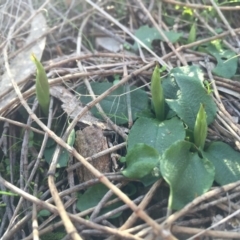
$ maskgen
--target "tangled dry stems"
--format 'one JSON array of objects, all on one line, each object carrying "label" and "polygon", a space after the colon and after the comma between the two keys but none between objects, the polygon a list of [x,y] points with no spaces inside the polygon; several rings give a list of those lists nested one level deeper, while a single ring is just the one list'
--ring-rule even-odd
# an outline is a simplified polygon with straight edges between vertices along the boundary
[{"label": "tangled dry stems", "polygon": [[[7,71],[10,78],[11,74],[9,63],[31,45],[38,44],[36,41],[25,44],[24,39],[29,34],[28,29],[34,16],[46,9],[49,28],[40,38],[47,37],[45,49],[43,55],[44,65],[48,73],[50,86],[56,86],[60,84],[69,90],[73,90],[77,85],[111,77],[116,74],[122,76],[122,80],[112,88],[102,95],[96,98],[76,116],[61,138],[57,136],[50,130],[53,118],[58,117],[57,110],[53,105],[54,99],[52,99],[47,125],[43,124],[35,114],[37,103],[30,108],[26,102],[34,93],[34,76],[30,74],[16,84],[15,79],[11,79],[12,86],[1,92],[1,100],[14,90],[17,94],[0,109],[1,117],[5,127],[2,132],[1,143],[3,148],[8,148],[10,161],[10,177],[7,181],[1,177],[0,182],[2,192],[9,189],[21,196],[18,202],[14,202],[14,197],[2,195],[2,200],[6,205],[1,221],[0,235],[5,239],[11,239],[15,236],[25,239],[36,239],[44,233],[50,232],[64,225],[69,237],[82,240],[82,236],[98,236],[107,237],[115,234],[121,239],[125,238],[134,239],[157,239],[156,234],[165,239],[175,239],[173,235],[185,234],[192,236],[201,232],[203,227],[210,226],[212,221],[212,215],[216,216],[220,209],[223,216],[230,214],[238,215],[238,205],[236,201],[239,197],[239,182],[215,189],[196,199],[182,210],[169,216],[164,213],[155,218],[153,212],[162,209],[166,211],[167,199],[163,198],[160,202],[151,203],[157,191],[164,183],[159,181],[154,184],[146,194],[131,200],[117,187],[117,183],[123,183],[127,181],[121,174],[115,173],[104,176],[95,169],[71,147],[65,143],[70,131],[84,114],[117,87],[127,82],[142,87],[148,88],[150,78],[155,59],[159,61],[169,69],[176,66],[205,62],[206,55],[192,50],[194,46],[217,39],[222,39],[231,50],[238,52],[239,39],[238,34],[240,30],[233,18],[237,11],[229,15],[228,10],[235,11],[240,9],[233,7],[218,7],[211,1],[212,6],[219,12],[219,22],[213,21],[206,22],[199,13],[200,9],[208,9],[209,6],[191,3],[181,3],[171,0],[163,0],[164,4],[151,1],[122,1],[121,13],[116,11],[116,4],[114,10],[106,10],[113,4],[108,1],[103,2],[98,6],[89,0],[81,4],[66,0],[65,5],[59,2],[53,4],[49,1],[44,2],[41,6],[33,1],[29,7],[24,0],[17,5],[10,1],[2,5],[1,26],[2,30],[0,50],[4,55],[1,72]],[[110,53],[98,46],[92,47],[87,39],[108,35],[123,44],[126,40],[132,43],[135,29],[146,23],[156,26],[159,31],[168,30],[167,26],[162,20],[161,10],[165,10],[170,16],[176,18],[175,29],[185,30],[186,22],[180,22],[179,13],[173,8],[176,4],[186,6],[195,9],[194,13],[204,27],[201,33],[204,37],[199,41],[181,46],[171,44],[167,39],[166,44],[161,43],[154,52],[139,42],[147,51],[140,51],[140,55],[131,55],[123,51],[119,53]],[[205,75],[213,83],[214,97],[218,106],[218,115],[216,120],[209,129],[209,139],[218,139],[232,143],[239,151],[239,125],[233,122],[231,115],[240,111],[238,100],[233,94],[228,94],[227,89],[235,92],[236,96],[239,92],[240,84],[236,81],[213,76],[207,67]],[[100,181],[107,185],[111,194],[115,193],[118,197],[110,202],[108,197],[104,198],[96,208],[102,207],[120,199],[126,204],[116,209],[112,214],[131,208],[133,214],[116,230],[107,219],[109,214],[92,217],[90,222],[83,218],[91,214],[94,208],[80,213],[75,212],[76,197],[74,193],[90,187]],[[42,175],[38,172],[46,143],[49,136],[68,151],[95,174],[97,178],[88,182],[74,185],[69,180],[72,173],[70,165],[63,179],[55,182],[56,165],[60,148],[56,148],[55,155],[49,168]],[[202,235],[232,239],[240,239],[239,232],[212,230],[203,231]],[[38,153],[35,148],[28,148],[30,130],[45,136],[40,149]],[[26,124],[19,122],[14,114],[20,105],[24,106],[30,115]],[[12,147],[17,144],[18,129],[24,130],[20,157],[16,155],[16,150]],[[40,223],[36,213],[43,208],[48,209],[52,214],[49,218]],[[13,167],[18,160],[20,179],[16,178]],[[118,17],[119,13],[121,21],[114,20],[115,25],[111,25],[112,17]],[[214,30],[219,27],[223,28],[224,32],[218,35]],[[32,119],[38,124],[42,130],[32,126]],[[28,153],[35,157],[34,161],[28,162]],[[203,211],[210,208],[214,209],[210,215]],[[48,186],[45,181],[41,181],[42,176],[48,178]],[[146,222],[140,224],[139,217]],[[34,182],[33,190],[29,185]],[[119,128],[112,122],[112,127]],[[225,224],[232,222],[229,218]],[[99,6],[104,7],[100,12]],[[37,197],[40,191],[42,195]],[[159,12],[153,10],[158,8]]]}]

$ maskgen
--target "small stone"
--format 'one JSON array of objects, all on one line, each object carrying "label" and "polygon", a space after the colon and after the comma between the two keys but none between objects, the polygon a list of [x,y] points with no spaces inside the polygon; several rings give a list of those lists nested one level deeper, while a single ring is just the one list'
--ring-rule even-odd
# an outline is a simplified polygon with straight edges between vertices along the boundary
[{"label": "small stone", "polygon": [[[107,139],[106,138],[103,134],[102,129],[99,128],[95,126],[89,126],[81,130],[76,131],[75,147],[78,152],[84,157],[86,158],[98,153],[104,150],[108,149]],[[109,154],[98,158],[91,161],[89,161],[97,170],[103,173],[110,172],[111,170],[111,159]],[[94,178],[96,177],[88,170],[83,166],[81,166],[81,167],[77,169],[77,173],[80,179],[80,182],[84,182]]]}]

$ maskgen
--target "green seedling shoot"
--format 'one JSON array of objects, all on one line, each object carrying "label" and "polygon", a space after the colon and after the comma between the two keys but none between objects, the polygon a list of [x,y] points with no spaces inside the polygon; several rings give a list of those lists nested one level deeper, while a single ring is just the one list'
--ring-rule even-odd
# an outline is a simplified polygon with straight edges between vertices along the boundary
[{"label": "green seedling shoot", "polygon": [[207,117],[203,104],[201,104],[197,116],[194,128],[194,142],[197,147],[203,150],[205,142],[207,135]]},{"label": "green seedling shoot", "polygon": [[196,23],[193,23],[193,25],[191,27],[188,38],[188,41],[187,41],[189,44],[195,42],[196,40]]},{"label": "green seedling shoot", "polygon": [[151,88],[152,100],[155,113],[158,120],[163,121],[165,118],[165,102],[163,90],[162,86],[161,81],[159,70],[159,66],[157,64],[153,72],[151,80]]},{"label": "green seedling shoot", "polygon": [[31,60],[33,61],[36,66],[37,70],[36,79],[36,93],[37,99],[42,110],[45,115],[49,114],[48,113],[49,106],[50,100],[50,89],[47,76],[45,71],[41,63],[36,57],[33,53],[31,56]]}]

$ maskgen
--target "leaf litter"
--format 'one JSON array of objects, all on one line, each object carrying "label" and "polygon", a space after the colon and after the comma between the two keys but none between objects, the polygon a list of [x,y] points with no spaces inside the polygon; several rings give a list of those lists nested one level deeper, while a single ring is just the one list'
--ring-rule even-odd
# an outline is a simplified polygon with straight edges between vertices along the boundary
[{"label": "leaf litter", "polygon": [[[61,6],[57,3],[52,5],[46,4],[47,13],[41,12],[32,19],[28,29],[22,29],[19,35],[14,36],[9,51],[10,67],[14,79],[19,85],[26,100],[31,104],[35,91],[31,88],[35,68],[30,59],[31,52],[35,54],[38,59],[42,59],[42,63],[51,74],[50,80],[51,86],[51,95],[56,99],[53,108],[53,122],[52,129],[56,132],[66,130],[66,122],[74,120],[83,109],[74,90],[85,78],[93,82],[115,82],[114,76],[119,75],[121,79],[124,75],[124,61],[132,62],[127,67],[127,74],[143,68],[154,59],[150,50],[167,62],[169,69],[177,67],[178,59],[169,49],[169,42],[163,42],[152,20],[146,26],[146,10],[158,19],[155,9],[161,7],[164,32],[174,34],[175,40],[168,39],[171,43],[177,41],[176,50],[180,45],[181,55],[188,64],[204,62],[205,68],[209,68],[204,58],[208,55],[210,60],[216,67],[212,69],[213,77],[204,70],[204,79],[209,79],[213,87],[214,96],[220,94],[222,107],[218,107],[218,114],[208,131],[208,139],[221,140],[239,151],[238,124],[234,123],[231,117],[239,117],[238,91],[239,83],[233,79],[238,79],[237,62],[237,47],[235,39],[231,37],[228,31],[233,30],[238,34],[239,30],[236,21],[232,21],[239,14],[229,2],[227,6],[232,11],[227,13],[226,6],[216,6],[224,14],[217,16],[215,4],[211,10],[208,6],[182,3],[175,9],[179,22],[173,22],[176,18],[168,7],[174,7],[176,3],[164,0],[167,7],[144,2],[146,8],[142,8],[141,1],[136,1],[138,5],[114,2],[112,10],[108,5],[103,3],[103,16],[95,13],[90,5],[68,1]],[[28,192],[33,196],[38,194],[42,201],[47,201],[51,196],[46,180],[49,167],[46,161],[39,165],[37,174],[32,172],[36,156],[44,139],[38,134],[31,134],[34,143],[30,149],[27,142],[21,141],[22,136],[19,132],[26,131],[27,127],[20,130],[16,122],[10,122],[12,119],[27,124],[28,115],[22,115],[22,119],[17,119],[18,113],[19,101],[13,100],[17,95],[8,92],[12,88],[8,77],[5,72],[1,79],[1,96],[5,94],[1,99],[1,120],[12,124],[7,135],[2,135],[1,146],[7,145],[8,151],[6,155],[2,154],[1,170],[6,171],[1,175],[18,187],[17,182],[20,169],[25,169],[27,179],[31,174],[35,175],[34,182],[38,182],[41,192],[37,189],[35,194],[27,185]],[[220,212],[223,220],[230,213],[236,213],[238,206],[238,193],[237,188],[228,193],[229,197],[213,195],[219,197],[216,201],[208,199],[207,192],[204,198],[198,200],[202,205],[201,210],[192,208],[192,212],[181,210],[177,213],[182,217],[180,222],[176,220],[179,226],[173,226],[171,230],[165,229],[172,239],[186,239],[194,236],[190,233],[193,227],[198,233],[212,225],[214,217]],[[154,197],[147,200],[147,194],[142,202],[149,202],[152,198],[152,203],[148,205],[143,204],[142,209],[147,208],[149,216],[155,221],[147,221],[153,230],[138,235],[139,230],[132,230],[131,234],[125,234],[120,230],[130,228],[134,225],[143,228],[138,222],[132,223],[127,221],[123,226],[116,224],[120,231],[101,225],[97,215],[95,225],[84,225],[95,229],[101,229],[101,234],[82,229],[79,234],[86,237],[101,239],[103,233],[108,237],[115,234],[121,238],[126,237],[134,239],[154,239],[154,232],[163,233],[155,223],[162,217],[168,217],[165,213],[161,214],[158,204],[162,205],[163,209],[167,207],[166,187],[157,189],[152,186],[149,191],[155,192]],[[63,191],[60,196],[71,197],[71,202],[62,199],[68,208],[68,213],[76,213],[74,202],[78,198],[78,206],[81,198],[74,197],[72,193],[79,191],[84,194],[83,189],[90,189],[92,182],[82,185],[73,177],[75,189],[69,188],[70,175],[63,169],[59,169],[55,172],[57,191]],[[216,232],[214,228],[202,234],[212,239],[239,239],[239,233],[232,230],[233,221],[237,227],[238,217],[225,221],[225,228],[221,228],[221,233]],[[135,44],[135,40],[110,22],[107,14],[118,16],[118,23],[131,29],[134,34],[139,29],[144,32],[134,36],[147,45],[148,49],[139,48],[131,49]],[[129,83],[147,92],[154,64],[150,69],[144,69],[140,74],[131,76]],[[83,30],[81,54],[74,54],[78,35],[78,28],[82,23],[82,19],[88,14],[92,14],[92,20],[99,25],[97,32],[90,24]],[[1,219],[1,234],[11,238],[15,233],[22,240],[22,230],[30,240],[31,229],[25,224],[19,232],[3,231],[12,226],[11,217]],[[220,25],[223,30],[223,35],[214,33],[216,39],[221,39],[220,47],[223,51],[219,54],[210,42],[208,46],[204,45],[209,37],[208,26],[217,29]],[[75,129],[84,128],[83,124],[100,125],[112,134],[107,123],[95,118],[88,112],[79,120],[80,124]],[[50,228],[46,227],[46,223],[53,224],[62,224],[58,219],[38,218],[34,217],[43,225],[39,229],[38,234],[44,239],[43,231],[50,232]],[[197,18],[191,15],[193,11],[186,11],[187,7],[195,10],[198,19],[196,31],[196,42],[188,41],[188,35],[191,31],[192,23]],[[122,190],[122,194],[132,192],[139,194],[147,189],[137,183],[127,184]],[[120,49],[115,44],[104,47],[104,36],[114,40],[114,34],[118,36],[124,44]],[[24,12],[24,7],[20,4],[11,11],[16,11],[16,18],[9,20],[9,26],[13,25]],[[74,73],[79,71],[76,61],[80,61],[82,65],[89,68],[86,76],[78,76]],[[18,52],[18,42],[27,30],[28,34],[22,46],[35,42],[30,46]],[[110,209],[120,213],[117,219],[128,217],[128,213],[121,209],[121,204]],[[117,173],[109,173],[108,178],[116,182],[124,179],[122,175]],[[139,111],[136,116],[141,117],[151,116],[149,101],[148,109]],[[215,17],[219,17],[219,22],[209,22],[206,13]],[[1,8],[7,12],[11,10],[11,0]],[[105,204],[104,197],[98,197],[101,204],[95,203],[99,209]],[[231,27],[219,24],[223,18],[227,18]],[[106,32],[99,30],[101,25],[113,33],[109,37]],[[237,177],[234,184],[225,187],[229,190],[239,185]],[[100,38],[102,47],[95,51],[95,43]],[[231,164],[227,161],[229,165],[229,170],[238,168],[238,163]],[[89,214],[85,208],[80,214],[88,219]],[[3,202],[12,209],[7,198],[2,197]],[[125,149],[116,152],[121,154],[124,163]],[[56,235],[65,233],[62,229],[56,229]],[[35,206],[33,202],[25,200],[27,206]],[[2,207],[2,215],[6,215],[7,208]],[[215,156],[214,164],[218,167],[222,167],[217,161]],[[13,153],[17,156],[18,162],[11,157]],[[221,200],[226,208],[218,207]],[[208,204],[212,204],[210,216],[208,209]],[[178,95],[178,89],[174,87],[174,94]],[[108,219],[107,215],[103,215],[101,220]],[[41,7],[32,2],[35,9]],[[115,141],[115,137],[111,135],[110,140]],[[132,203],[138,199],[134,195]],[[108,191],[103,191],[102,196],[106,195]],[[2,191],[5,186],[1,180]],[[27,194],[21,195],[27,200]],[[26,214],[26,218],[30,219],[30,214]],[[9,32],[6,26],[4,33]],[[67,18],[62,16],[68,12]],[[72,157],[66,153],[67,159]],[[204,12],[200,7],[206,7]],[[226,144],[221,149],[227,149]],[[36,213],[35,207],[31,213]],[[233,206],[229,212],[229,205]],[[8,20],[3,18],[2,23]],[[141,106],[141,97],[138,102]],[[132,207],[129,201],[127,206]],[[185,9],[180,5],[185,4]],[[32,127],[37,127],[34,122]],[[194,220],[196,225],[191,225]],[[128,114],[124,114],[127,120]],[[49,209],[53,211],[53,205]],[[82,226],[87,223],[81,222]],[[117,127],[128,127],[125,125]],[[201,28],[204,23],[205,27]]]}]

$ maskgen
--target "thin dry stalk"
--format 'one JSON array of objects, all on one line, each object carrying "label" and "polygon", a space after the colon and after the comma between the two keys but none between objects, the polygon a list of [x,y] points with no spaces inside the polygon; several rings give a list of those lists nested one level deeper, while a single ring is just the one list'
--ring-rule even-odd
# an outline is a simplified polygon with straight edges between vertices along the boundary
[{"label": "thin dry stalk", "polygon": [[[147,205],[148,205],[155,193],[157,189],[161,184],[162,183],[162,179],[160,179],[153,184],[151,188],[145,196],[143,200],[139,205],[140,208],[145,209]],[[121,227],[120,230],[124,230],[129,228],[134,224],[137,219],[137,217],[135,213],[133,213]]]},{"label": "thin dry stalk", "polygon": [[168,70],[170,70],[169,66],[158,56],[150,49],[141,41],[132,34],[128,29],[115,19],[106,12],[96,4],[94,3],[90,0],[86,0],[86,1],[101,13],[112,22],[117,26],[120,28],[133,39],[140,45],[144,48],[156,58],[158,62]]},{"label": "thin dry stalk", "polygon": [[[5,62],[5,66],[15,90],[22,104],[25,108],[29,114],[39,125],[44,130],[60,145],[65,148],[71,153],[89,170],[104,184],[110,189],[126,203],[138,216],[149,224],[153,229],[156,234],[165,235],[161,230],[158,224],[147,215],[143,210],[139,209],[136,205],[132,203],[130,199],[117,188],[103,175],[90,164],[74,149],[67,144],[53,132],[46,127],[37,117],[31,110],[26,102],[23,97],[18,87],[12,78],[8,63],[7,53],[5,48],[4,54]],[[66,230],[67,232],[77,239],[80,238],[69,218],[60,199],[54,184],[54,165],[51,165],[49,173],[49,186],[51,190],[52,195],[55,200],[56,205],[60,211],[59,213],[61,217],[65,224]],[[129,79],[130,76],[124,78],[117,84],[112,87],[93,101],[86,106],[78,116],[70,125],[66,133],[67,137],[76,123],[87,111],[111,92],[124,83]],[[150,63],[144,67],[140,70],[135,71],[135,75],[136,74],[154,65],[154,63]],[[56,164],[56,157],[52,164]]]},{"label": "thin dry stalk", "polygon": [[[163,2],[164,2],[175,5],[189,7],[189,8],[198,9],[205,9],[207,10],[212,8],[212,6],[210,5],[197,4],[191,3],[186,3],[178,1],[172,0],[163,0]],[[228,6],[222,6],[218,8],[223,11],[239,11],[240,7],[240,6],[232,6],[234,7]]]},{"label": "thin dry stalk", "polygon": [[215,1],[211,0],[210,1],[211,3],[214,8],[217,12],[219,16],[227,28],[230,32],[233,37],[236,37],[236,34],[231,27],[226,19],[222,13],[220,9],[217,5]]},{"label": "thin dry stalk", "polygon": [[200,203],[207,200],[208,199],[213,197],[224,192],[226,192],[239,186],[240,185],[240,181],[236,181],[238,182],[233,183],[217,188],[206,193],[201,196],[200,196],[195,199],[190,203],[185,206],[184,208],[168,217],[168,219],[167,220],[163,222],[162,227],[165,229],[170,229],[173,223],[182,216],[191,211],[191,209]]},{"label": "thin dry stalk", "polygon": [[[200,234],[207,236],[232,238],[239,239],[239,234],[226,232],[208,230],[203,233],[201,228],[206,223],[211,222],[209,217],[196,219],[192,218],[192,214],[214,206],[216,210],[220,209],[225,214],[232,213],[237,214],[238,206],[231,199],[238,200],[238,193],[236,193],[213,200],[199,206],[197,204],[221,192],[220,190],[215,192],[211,191],[200,198],[196,199],[182,210],[172,215],[161,226],[157,225],[165,219],[155,220],[148,217],[152,211],[143,211],[152,196],[145,196],[144,200],[137,207],[138,199],[131,201],[108,180],[125,181],[121,174],[104,175],[100,173],[86,161],[125,147],[125,142],[86,159],[82,158],[76,151],[65,143],[69,133],[79,120],[91,107],[95,106],[105,97],[118,87],[124,84],[130,86],[138,84],[136,79],[128,83],[129,79],[141,74],[140,78],[147,86],[151,73],[150,69],[154,66],[154,60],[158,61],[169,70],[174,67],[184,65],[188,62],[196,64],[203,60],[206,55],[189,49],[217,39],[222,39],[224,46],[237,53],[237,38],[232,44],[228,34],[235,36],[240,33],[240,28],[233,28],[226,20],[221,11],[237,11],[240,7],[218,6],[211,0],[211,6],[168,0],[158,3],[152,0],[147,3],[138,0],[139,8],[130,3],[125,4],[131,15],[119,20],[111,16],[105,8],[107,1],[97,5],[90,0],[87,0],[84,6],[85,12],[77,14],[74,4],[81,4],[74,1],[64,14],[59,10],[57,4],[47,6],[61,19],[63,20],[42,35],[51,39],[46,48],[46,52],[51,54],[56,52],[64,57],[52,59],[44,64],[51,80],[49,81],[51,86],[62,84],[71,90],[84,79],[85,83],[88,87],[93,99],[75,118],[67,130],[62,139],[56,136],[50,129],[50,125],[46,126],[42,124],[33,112],[29,108],[24,100],[35,94],[35,86],[21,94],[13,79],[11,80],[18,96],[0,110],[0,121],[4,121],[25,129],[26,132],[31,131],[49,136],[54,139],[56,143],[68,150],[79,162],[66,169],[73,175],[72,171],[82,164],[95,174],[96,178],[85,183],[74,186],[74,183],[62,192],[58,192],[59,188],[67,179],[55,183],[54,176],[58,157],[56,154],[49,171],[49,185],[53,197],[50,197],[50,191],[45,188],[41,199],[50,198],[45,201],[39,201],[31,195],[22,191],[28,186],[35,173],[44,150],[45,139],[36,161],[28,165],[26,147],[28,143],[27,136],[21,150],[25,161],[25,166],[21,165],[27,179],[30,170],[32,171],[25,186],[21,181],[22,189],[14,188],[13,184],[16,180],[13,175],[14,159],[16,163],[16,154],[11,148],[9,153],[12,185],[0,178],[2,190],[8,188],[16,192],[21,196],[19,203],[25,198],[29,206],[33,205],[33,210],[22,217],[13,227],[12,220],[5,235],[7,239],[11,239],[16,232],[20,232],[29,221],[32,215],[33,223],[33,231],[36,239],[44,233],[51,231],[62,225],[75,231],[74,227],[71,221],[81,224],[80,228],[85,229],[82,233],[115,235],[120,238],[139,239],[152,239],[153,236],[147,235],[153,228],[155,234],[161,235],[162,239],[177,239],[170,233],[185,233],[189,235]],[[111,193],[116,194],[128,205],[115,209],[115,213],[130,207],[133,211],[132,215],[120,229],[116,229],[106,221],[100,224],[84,221],[83,217],[91,213],[92,209],[73,215],[64,210],[71,205],[61,203],[61,198],[65,200],[80,190],[88,188],[101,181],[110,188]],[[148,21],[158,29],[159,33],[163,36],[159,23],[163,29],[169,31],[167,26],[164,22],[163,9],[176,18],[173,30],[181,31],[190,24],[180,17],[180,11],[172,8],[172,4],[194,9],[195,16],[204,27],[201,33],[202,40],[189,44],[178,46],[170,43],[165,44],[161,42],[157,49],[165,55],[161,58],[133,35],[133,31]],[[211,136],[227,142],[234,140],[236,145],[240,149],[239,125],[231,119],[232,112],[239,117],[240,108],[237,104],[239,83],[211,75],[211,71],[208,68],[208,77],[213,84],[215,96],[219,112],[216,120],[209,130]],[[114,38],[123,44],[135,40],[139,45],[140,56],[130,56],[125,50],[121,53],[106,53],[98,52],[90,53],[89,48],[82,39],[84,33],[87,38],[92,32],[92,26],[103,34]],[[8,39],[1,44],[5,52],[5,64],[9,74],[8,61],[36,42],[31,42],[13,52],[9,51],[7,56],[6,49],[10,39],[14,42],[22,33],[24,29],[31,21],[35,14],[43,9],[43,5],[20,25],[21,19],[26,18],[24,14],[20,17],[13,16],[12,27],[9,31]],[[91,90],[88,79],[91,78],[95,80],[103,76],[110,76],[114,74],[119,74],[124,76],[118,85],[111,88],[100,96],[96,96]],[[25,106],[30,116],[44,131],[38,130],[32,127],[3,117],[13,112],[20,104]],[[37,212],[43,208],[47,209],[53,213],[44,224],[51,222],[54,217],[61,215],[62,220],[37,232]],[[9,197],[10,201],[6,200],[6,211],[2,219],[0,235],[6,227],[7,221],[19,213],[18,205],[15,212],[8,211],[7,208],[14,209],[13,197]],[[208,23],[197,10],[205,10],[214,6],[224,25],[213,21]],[[64,43],[70,39],[78,48],[77,54],[66,55]],[[195,225],[195,229],[172,225],[177,219],[187,215],[192,220],[179,222],[180,224]],[[90,14],[95,14],[99,20],[99,24],[91,22],[89,28],[84,27],[89,22],[87,17],[82,23],[78,20]],[[10,135],[9,142],[10,147],[14,145],[14,126],[3,130]],[[121,232],[124,228],[129,228],[138,217],[148,223],[140,225]],[[6,154],[8,153],[7,137],[2,137],[0,141]],[[97,217],[94,216],[94,221],[103,221],[114,212]],[[33,83],[30,73],[20,84]],[[0,98],[7,95],[14,88],[10,88],[1,94]],[[217,35],[215,29],[220,27],[225,31]],[[158,7],[158,16],[149,14],[155,11]],[[86,9],[87,3],[93,6],[90,10]],[[115,23],[109,28],[104,27],[110,23]],[[57,208],[52,205],[53,201],[57,202]],[[81,62],[81,67],[77,66],[76,61]],[[215,61],[215,57],[210,57],[210,61]],[[53,117],[55,113],[50,113],[49,118]],[[20,26],[14,33],[14,27]],[[79,239],[76,231],[74,237]],[[229,190],[232,186],[222,189]],[[76,30],[81,24],[80,31]],[[61,28],[57,34],[55,30]],[[79,36],[76,42],[77,31]],[[75,201],[75,198],[66,203]],[[55,154],[59,153],[58,147]],[[96,36],[96,30],[92,35]],[[126,27],[129,22],[130,28]],[[171,49],[166,48],[168,44]],[[32,235],[25,238],[30,239]],[[107,123],[109,118],[105,118]],[[105,224],[110,227],[102,226]]]},{"label": "thin dry stalk", "polygon": [[[35,203],[36,204],[40,207],[44,209],[46,209],[53,213],[58,214],[59,214],[59,212],[58,208],[46,202],[40,200],[32,195],[28,193],[23,191],[12,184],[8,182],[0,176],[0,184],[3,184],[7,188],[23,197],[31,202]],[[86,220],[82,218],[80,218],[72,214],[68,213],[68,215],[71,219],[72,220],[83,225],[85,225],[89,227],[90,228],[97,229],[110,234],[114,234],[118,236],[123,238],[127,238],[137,240],[141,240],[143,239],[139,238],[127,233],[116,230],[118,229],[113,229],[108,227],[104,227],[100,225]],[[7,240],[12,239],[12,236],[9,231],[3,238]],[[28,216],[31,217],[31,216],[32,215]]]},{"label": "thin dry stalk", "polygon": [[[37,215],[37,205],[33,203],[32,218],[32,224],[33,234],[32,232],[33,236],[33,240],[39,240],[38,222]],[[39,179],[39,175],[37,175],[35,179],[34,186],[34,196],[36,196],[38,191],[38,185]]]},{"label": "thin dry stalk", "polygon": [[176,51],[175,47],[173,45],[168,39],[167,37],[159,26],[154,19],[150,13],[145,7],[141,0],[136,0],[144,12],[148,17],[151,21],[156,29],[158,30],[160,34],[168,45],[172,50],[175,55],[176,53],[176,55],[183,65],[187,65],[186,61],[182,58],[178,51]]}]

